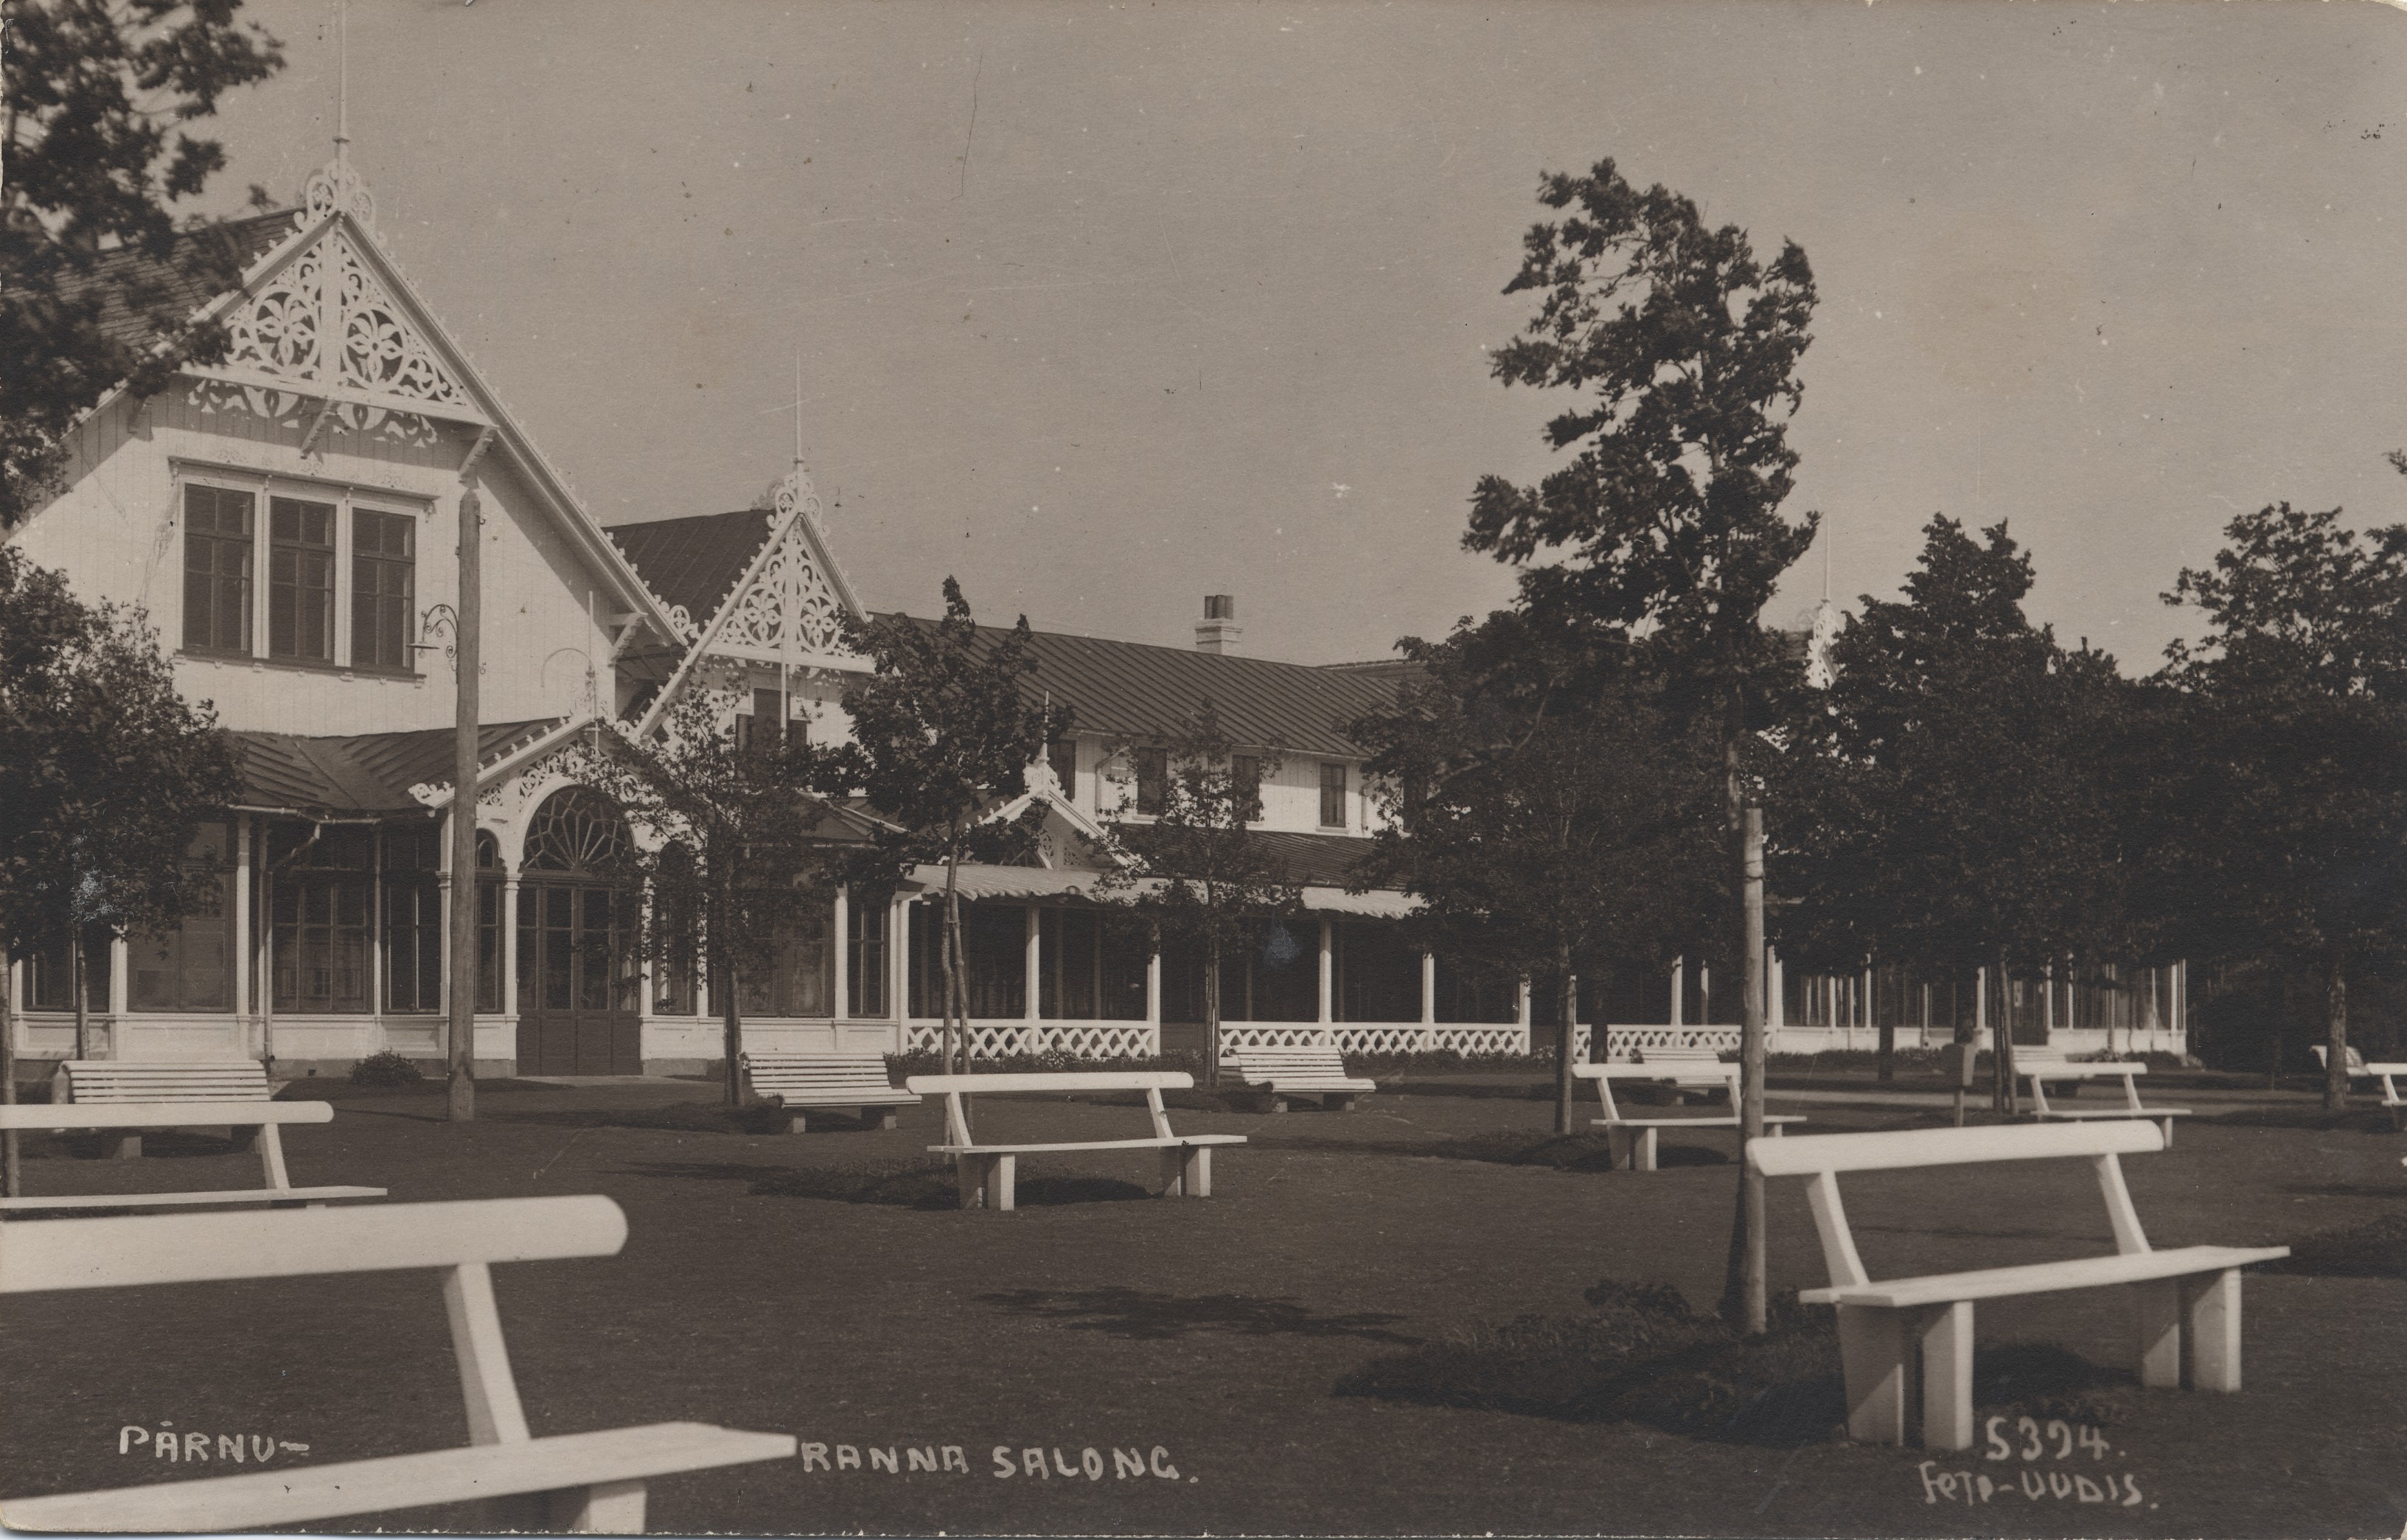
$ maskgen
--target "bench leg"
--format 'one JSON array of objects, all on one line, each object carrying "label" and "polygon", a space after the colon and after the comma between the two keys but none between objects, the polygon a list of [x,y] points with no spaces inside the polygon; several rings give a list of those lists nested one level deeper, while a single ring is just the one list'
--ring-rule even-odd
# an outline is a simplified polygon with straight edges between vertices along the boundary
[{"label": "bench leg", "polygon": [[2137,1330],[2138,1375],[2143,1387],[2178,1388],[2182,1380],[2182,1308],[2177,1279],[2162,1279],[2132,1284]]},{"label": "bench leg", "polygon": [[645,1533],[647,1493],[644,1480],[597,1483],[590,1487],[565,1489],[543,1494],[545,1527],[555,1532],[620,1534]]},{"label": "bench leg", "polygon": [[1340,1093],[1324,1097],[1323,1104],[1325,1109],[1344,1113],[1349,1113],[1355,1110],[1356,1096],[1352,1093]]},{"label": "bench leg", "polygon": [[1210,1198],[1210,1146],[1166,1148],[1161,1153],[1161,1197],[1186,1196]]},{"label": "bench leg", "polygon": [[985,1206],[993,1211],[1012,1211],[1016,1206],[1016,1156],[1005,1154],[987,1158],[989,1163],[984,1174],[983,1190]]},{"label": "bench leg", "polygon": [[793,1134],[802,1134],[807,1131],[807,1118],[805,1114],[798,1112],[789,1112],[787,1133]]},{"label": "bench leg", "polygon": [[2182,1298],[2182,1333],[2187,1350],[2190,1385],[2196,1390],[2232,1392],[2241,1390],[2242,1276],[2236,1267],[2210,1276],[2200,1275],[2178,1280]]},{"label": "bench leg", "polygon": [[122,1161],[141,1159],[143,1151],[143,1139],[140,1134],[103,1134],[104,1147],[113,1145],[112,1158]]},{"label": "bench leg", "polygon": [[1849,1438],[1863,1443],[1901,1445],[1904,1441],[1907,1380],[1904,1312],[1888,1308],[1841,1305],[1837,1308]]},{"label": "bench leg", "polygon": [[1972,1393],[1973,1353],[1973,1305],[1972,1301],[1958,1301],[1925,1313],[1919,1324],[1919,1345],[1922,1361],[1922,1446],[1930,1450],[1960,1450],[1972,1447],[1974,1442]]},{"label": "bench leg", "polygon": [[2175,1119],[2171,1117],[2160,1119],[2163,1134],[2163,1147],[2169,1149],[2172,1142]]},{"label": "bench leg", "polygon": [[898,1125],[896,1110],[890,1106],[879,1107],[866,1107],[862,1109],[861,1120],[865,1128],[881,1131],[894,1131]]},{"label": "bench leg", "polygon": [[1632,1169],[1650,1172],[1658,1170],[1658,1130],[1651,1126],[1634,1131],[1633,1156]]}]

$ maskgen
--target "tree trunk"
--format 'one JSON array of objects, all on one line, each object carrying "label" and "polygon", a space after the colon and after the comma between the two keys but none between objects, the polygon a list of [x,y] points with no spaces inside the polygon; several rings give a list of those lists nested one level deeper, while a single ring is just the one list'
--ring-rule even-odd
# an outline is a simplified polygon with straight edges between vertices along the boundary
[{"label": "tree trunk", "polygon": [[1575,1083],[1573,1074],[1575,1035],[1576,992],[1569,944],[1562,944],[1558,949],[1560,1011],[1556,1073],[1556,1109],[1555,1133],[1560,1136],[1574,1132],[1574,1105]]},{"label": "tree trunk", "polygon": [[964,962],[957,880],[958,851],[947,851],[945,902],[943,961],[946,994],[946,1018],[942,1039],[943,1073],[968,1073],[966,991],[962,978]]},{"label": "tree trunk", "polygon": [[[13,999],[9,971],[12,961],[11,948],[0,943],[0,1105],[14,1105],[18,1099],[14,1034]],[[21,1196],[20,1137],[16,1130],[0,1131],[0,1196]]]},{"label": "tree trunk", "polygon": [[1221,939],[1216,929],[1207,935],[1206,949],[1205,1010],[1206,1018],[1204,1049],[1202,1082],[1205,1088],[1217,1091],[1219,1083],[1219,1062],[1221,1050]]},{"label": "tree trunk", "polygon": [[2273,997],[2272,1022],[2267,1070],[2267,1090],[2276,1090],[2283,1061],[2283,1048],[2286,1018],[2290,1005],[2288,975],[2277,962],[2272,968]]},{"label": "tree trunk", "polygon": [[[1880,1021],[1876,1027],[1876,1082],[1890,1083],[1894,1078],[1897,1021],[1893,1017]],[[1902,1013],[1903,1002],[1901,996],[1900,1005]],[[1905,987],[1901,977],[1900,990]]]},{"label": "tree trunk", "polygon": [[[714,882],[708,965],[714,998],[719,1007],[725,1076],[724,1102],[730,1109],[743,1106],[741,1065],[742,1024],[738,997],[739,984],[726,939],[733,921],[733,884],[722,878]],[[720,870],[717,852],[712,853],[714,877]]]},{"label": "tree trunk", "polygon": [[70,985],[74,1015],[74,1055],[78,1060],[91,1059],[90,1028],[84,940],[80,926],[76,926],[69,941]]},{"label": "tree trunk", "polygon": [[1731,1109],[1740,1119],[1741,1159],[1722,1308],[1723,1317],[1749,1334],[1761,1334],[1768,1326],[1767,1262],[1765,1252],[1765,1195],[1762,1178],[1745,1162],[1747,1142],[1764,1136],[1766,1071],[1762,830],[1760,807],[1743,808],[1741,831],[1743,987],[1739,1105]]},{"label": "tree trunk", "polygon": [[2326,1001],[2327,1052],[2323,1106],[2328,1110],[2340,1110],[2345,1106],[2349,1081],[2347,1059],[2347,1017],[2345,961],[2335,951],[2328,962]]},{"label": "tree trunk", "polygon": [[450,907],[448,916],[450,965],[447,982],[448,1036],[447,1115],[450,1121],[468,1121],[475,1118],[474,1048],[478,938],[475,846],[479,741],[481,501],[472,478],[458,499],[458,520],[453,774],[449,839]]},{"label": "tree trunk", "polygon": [[1996,1011],[1993,1036],[1993,1055],[1999,1085],[1998,1105],[2001,1111],[2010,1117],[2018,1116],[2019,1101],[2012,1033],[2011,992],[2006,955],[2001,947],[1996,953]]}]

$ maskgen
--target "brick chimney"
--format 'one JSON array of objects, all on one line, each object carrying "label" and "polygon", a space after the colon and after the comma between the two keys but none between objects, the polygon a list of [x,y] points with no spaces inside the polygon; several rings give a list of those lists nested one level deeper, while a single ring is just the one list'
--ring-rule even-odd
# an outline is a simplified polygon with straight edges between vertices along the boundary
[{"label": "brick chimney", "polygon": [[1234,597],[1225,594],[1207,594],[1204,598],[1204,620],[1195,627],[1196,645],[1199,649],[1215,653],[1230,653],[1237,650],[1243,628],[1235,623]]}]

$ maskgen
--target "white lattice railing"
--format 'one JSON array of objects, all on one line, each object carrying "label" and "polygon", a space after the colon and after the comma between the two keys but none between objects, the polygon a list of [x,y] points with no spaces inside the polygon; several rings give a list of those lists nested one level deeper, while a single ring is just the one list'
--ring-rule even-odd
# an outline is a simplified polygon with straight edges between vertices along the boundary
[{"label": "white lattice railing", "polygon": [[[1032,1021],[973,1021],[969,1023],[970,1048],[973,1060],[1053,1053],[1082,1059],[1150,1057],[1160,1050],[1155,1028],[1146,1023],[1069,1020]],[[903,1028],[904,1051],[939,1051],[943,1032],[942,1022],[911,1021]]]},{"label": "white lattice railing", "polygon": [[1406,1054],[1451,1049],[1471,1056],[1526,1052],[1527,1039],[1519,1025],[1482,1025],[1393,1023],[1280,1023],[1224,1022],[1221,1028],[1223,1048],[1336,1045],[1342,1052],[1366,1054]]}]

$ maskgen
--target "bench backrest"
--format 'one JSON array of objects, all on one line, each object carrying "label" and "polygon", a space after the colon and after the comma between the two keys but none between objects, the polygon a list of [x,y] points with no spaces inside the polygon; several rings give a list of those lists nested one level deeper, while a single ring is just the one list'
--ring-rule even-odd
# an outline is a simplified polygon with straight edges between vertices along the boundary
[{"label": "bench backrest", "polygon": [[1727,1089],[1734,1110],[1740,1105],[1740,1065],[1699,1060],[1657,1061],[1650,1063],[1612,1062],[1574,1064],[1574,1077],[1596,1080],[1607,1126],[1620,1123],[1624,1119],[1609,1088],[1614,1080],[1680,1087]]},{"label": "bench backrest", "polygon": [[1708,1047],[1666,1047],[1640,1048],[1633,1050],[1634,1061],[1639,1062],[1670,1063],[1722,1063],[1719,1049]]},{"label": "bench backrest", "polygon": [[63,1077],[67,1100],[78,1103],[124,1102],[267,1101],[272,1094],[263,1065],[259,1061],[237,1061],[185,1063],[107,1061],[64,1061],[54,1077],[54,1087]]},{"label": "bench backrest", "polygon": [[1096,1071],[1092,1072],[1041,1072],[947,1075],[914,1075],[906,1077],[905,1088],[918,1093],[971,1094],[1016,1092],[1071,1092],[1090,1091],[1189,1089],[1194,1079],[1188,1072]]},{"label": "bench backrest", "polygon": [[249,1213],[210,1213],[7,1222],[0,1255],[0,1294],[420,1268],[444,1268],[444,1295],[472,1439],[477,1444],[520,1442],[531,1436],[510,1369],[491,1283],[490,1263],[615,1254],[628,1233],[623,1214],[609,1197],[592,1196],[498,1199],[404,1205],[377,1208],[320,1208]]},{"label": "bench backrest", "polygon": [[906,1077],[905,1089],[921,1095],[940,1092],[945,1098],[947,1142],[960,1146],[973,1143],[961,1098],[965,1095],[996,1092],[1070,1092],[1085,1091],[1143,1090],[1155,1137],[1173,1138],[1161,1091],[1166,1089],[1188,1089],[1193,1085],[1192,1076],[1186,1072],[1102,1071],[1095,1072],[1009,1073],[984,1075],[926,1075]]},{"label": "bench backrest", "polygon": [[836,1055],[789,1053],[757,1053],[747,1050],[740,1058],[746,1074],[757,1086],[819,1087],[861,1085],[873,1082],[880,1086],[890,1086],[890,1072],[883,1054]]},{"label": "bench backrest", "polygon": [[1808,1197],[1832,1287],[1871,1282],[1852,1239],[1835,1179],[1839,1172],[1904,1168],[2046,1158],[2087,1158],[2092,1162],[2120,1254],[2150,1250],[2117,1160],[2121,1153],[2160,1151],[2165,1136],[2155,1122],[2133,1119],[1847,1134],[1747,1141],[1746,1160],[1761,1176],[1809,1176]]},{"label": "bench backrest", "polygon": [[55,1131],[135,1128],[184,1128],[227,1124],[235,1127],[292,1123],[321,1123],[331,1121],[334,1108],[324,1102],[198,1102],[0,1105],[0,1130]]},{"label": "bench backrest", "polygon": [[1273,1077],[1293,1084],[1307,1080],[1348,1080],[1341,1050],[1332,1045],[1236,1048],[1225,1052],[1221,1062],[1225,1068],[1234,1068],[1245,1080],[1259,1080]]}]

